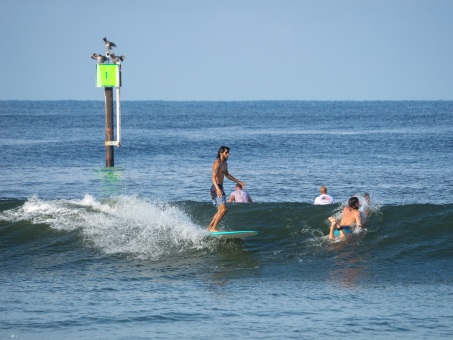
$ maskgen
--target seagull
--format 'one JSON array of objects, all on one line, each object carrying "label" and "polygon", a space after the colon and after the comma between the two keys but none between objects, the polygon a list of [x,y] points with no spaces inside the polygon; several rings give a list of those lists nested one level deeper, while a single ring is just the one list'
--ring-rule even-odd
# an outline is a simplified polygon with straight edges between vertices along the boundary
[{"label": "seagull", "polygon": [[105,43],[107,50],[112,50],[110,49],[116,47],[116,44],[112,42],[108,41],[106,37],[103,38],[103,39]]},{"label": "seagull", "polygon": [[113,53],[110,54],[110,55],[113,62],[116,63],[121,62],[119,61],[123,62],[125,58],[124,55],[120,56],[117,56]]},{"label": "seagull", "polygon": [[99,54],[93,53],[91,56],[91,58],[97,60],[99,64],[101,64],[107,61],[107,57],[104,56]]}]

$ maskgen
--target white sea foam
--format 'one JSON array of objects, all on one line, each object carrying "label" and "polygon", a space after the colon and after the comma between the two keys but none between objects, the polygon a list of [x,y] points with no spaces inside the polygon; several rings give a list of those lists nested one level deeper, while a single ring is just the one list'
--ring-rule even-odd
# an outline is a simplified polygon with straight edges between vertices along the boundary
[{"label": "white sea foam", "polygon": [[11,221],[27,220],[37,224],[47,224],[53,229],[61,231],[79,231],[85,242],[88,246],[92,246],[106,254],[125,254],[129,256],[157,259],[166,254],[172,254],[184,251],[206,247],[207,243],[204,237],[208,233],[199,226],[193,223],[187,213],[177,207],[165,203],[153,202],[134,196],[122,196],[101,200],[96,199],[87,194],[82,200],[54,200],[48,201],[33,197],[27,200],[23,206],[6,212],[3,217]]}]

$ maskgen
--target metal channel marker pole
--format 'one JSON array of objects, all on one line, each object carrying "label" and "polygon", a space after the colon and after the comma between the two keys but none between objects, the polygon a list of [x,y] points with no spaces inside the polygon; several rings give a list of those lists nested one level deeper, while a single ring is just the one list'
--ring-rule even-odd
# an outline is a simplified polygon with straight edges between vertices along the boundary
[{"label": "metal channel marker pole", "polygon": [[113,145],[109,144],[114,140],[113,117],[113,87],[105,87],[105,136],[106,158],[106,167],[114,167],[114,152]]},{"label": "metal channel marker pole", "polygon": [[[106,47],[106,55],[104,56],[99,54],[93,53],[91,58],[97,60],[96,73],[96,87],[105,87],[105,131],[106,163],[106,167],[114,167],[114,151],[113,146],[121,147],[121,124],[120,101],[121,73],[121,64],[125,59],[124,55],[118,56],[111,52],[112,48],[116,48],[116,44],[108,40],[104,37],[103,39]],[[114,140],[113,107],[113,87],[116,87],[117,140]]]}]

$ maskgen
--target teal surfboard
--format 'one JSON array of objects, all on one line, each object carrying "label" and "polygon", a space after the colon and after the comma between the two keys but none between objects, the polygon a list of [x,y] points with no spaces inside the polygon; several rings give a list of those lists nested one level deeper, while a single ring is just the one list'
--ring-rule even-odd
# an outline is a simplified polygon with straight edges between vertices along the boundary
[{"label": "teal surfboard", "polygon": [[223,238],[242,238],[259,235],[258,234],[260,233],[257,231],[248,230],[246,231],[224,231],[214,232],[210,232],[210,236],[214,237]]}]

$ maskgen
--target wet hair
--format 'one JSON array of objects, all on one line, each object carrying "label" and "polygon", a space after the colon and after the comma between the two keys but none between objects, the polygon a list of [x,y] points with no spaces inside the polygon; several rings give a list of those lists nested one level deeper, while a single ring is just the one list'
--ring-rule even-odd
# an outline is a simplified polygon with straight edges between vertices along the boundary
[{"label": "wet hair", "polygon": [[220,159],[220,154],[226,151],[228,151],[229,153],[230,148],[226,146],[221,146],[218,151],[217,156],[217,157],[215,158]]},{"label": "wet hair", "polygon": [[359,202],[359,199],[358,198],[354,196],[355,197],[351,197],[348,201],[348,205],[349,207],[354,209],[358,209],[358,207],[356,206]]}]

